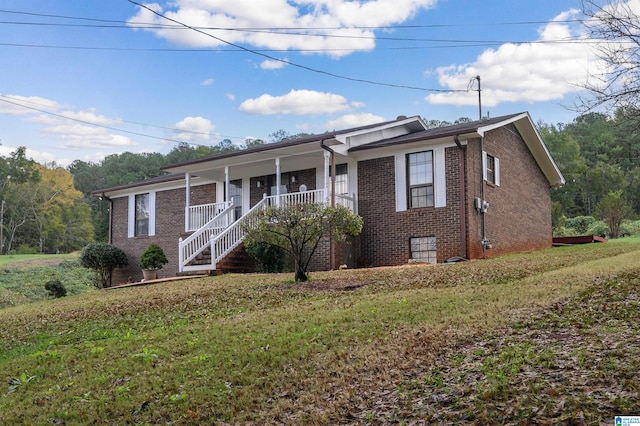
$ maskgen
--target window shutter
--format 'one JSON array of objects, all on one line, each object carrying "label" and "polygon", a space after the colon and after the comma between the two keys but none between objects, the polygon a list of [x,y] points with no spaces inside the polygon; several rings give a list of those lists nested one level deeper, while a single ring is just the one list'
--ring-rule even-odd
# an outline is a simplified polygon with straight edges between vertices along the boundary
[{"label": "window shutter", "polygon": [[494,169],[495,180],[495,184],[496,186],[500,186],[500,173],[499,160],[498,158],[494,158],[494,165],[495,171]]},{"label": "window shutter", "polygon": [[447,196],[446,191],[446,173],[445,152],[445,148],[440,148],[433,151],[434,155],[433,157],[434,177],[434,207],[446,207],[446,200]]},{"label": "window shutter", "polygon": [[395,154],[395,186],[396,208],[397,212],[407,210],[407,185],[406,158],[404,154]]},{"label": "window shutter", "polygon": [[156,208],[156,193],[157,192],[153,191],[149,193],[149,221],[148,236],[155,236]]},{"label": "window shutter", "polygon": [[132,239],[135,235],[135,195],[129,195],[128,198],[128,237]]},{"label": "window shutter", "polygon": [[487,155],[486,151],[482,151],[482,166],[483,180],[487,181]]}]

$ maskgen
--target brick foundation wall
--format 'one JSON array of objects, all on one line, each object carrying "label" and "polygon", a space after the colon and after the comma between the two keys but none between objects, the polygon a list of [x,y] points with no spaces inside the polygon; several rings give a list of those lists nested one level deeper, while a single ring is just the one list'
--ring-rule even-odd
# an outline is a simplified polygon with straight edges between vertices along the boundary
[{"label": "brick foundation wall", "polygon": [[519,137],[514,126],[489,131],[484,138],[484,150],[500,160],[500,187],[489,183],[485,183],[485,198],[489,204],[489,208],[485,216],[486,236],[492,245],[491,249],[483,251],[481,244],[482,236],[482,215],[476,211],[473,205],[473,199],[481,196],[482,170],[480,139],[468,141],[468,153],[467,176],[468,180],[469,256],[475,258],[492,257],[507,253],[542,249],[552,245],[551,204],[549,183],[538,166],[523,140]]},{"label": "brick foundation wall", "polygon": [[[156,192],[156,236],[140,236],[128,238],[128,201],[127,197],[113,199],[113,210],[111,243],[123,250],[127,255],[129,262],[128,266],[114,271],[112,279],[113,285],[129,281],[138,281],[142,279],[142,272],[139,266],[139,256],[152,242],[161,246],[170,262],[158,271],[158,278],[175,276],[178,271],[178,248],[179,238],[185,236],[184,229],[185,189],[174,189]],[[202,204],[215,202],[215,184],[196,186],[191,188],[191,205]]]},{"label": "brick foundation wall", "polygon": [[441,262],[449,258],[462,255],[464,245],[461,239],[460,192],[460,150],[456,147],[446,149],[445,153],[447,185],[447,206],[442,208],[427,207],[396,212],[395,191],[395,163],[393,157],[388,157],[358,162],[359,212],[364,222],[363,231],[357,245],[357,263],[359,267],[397,265],[406,264],[410,257],[410,238],[415,237],[435,236],[437,247],[437,261]]}]

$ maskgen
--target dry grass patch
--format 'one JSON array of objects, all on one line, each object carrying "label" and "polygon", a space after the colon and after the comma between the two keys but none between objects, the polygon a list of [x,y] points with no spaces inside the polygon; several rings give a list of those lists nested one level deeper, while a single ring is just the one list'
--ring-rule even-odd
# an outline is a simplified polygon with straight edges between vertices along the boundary
[{"label": "dry grass patch", "polygon": [[[50,302],[0,310],[0,321],[11,332],[0,335],[0,369],[3,382],[19,384],[12,392],[0,390],[0,423],[73,423],[154,424],[250,423],[257,424],[345,424],[413,422],[433,413],[423,408],[429,404],[443,421],[483,422],[467,414],[480,409],[493,413],[488,405],[447,412],[456,394],[442,389],[467,386],[464,377],[487,372],[464,371],[462,365],[474,366],[479,360],[443,356],[495,335],[504,335],[510,324],[524,324],[522,319],[600,284],[640,269],[639,242],[567,248],[450,265],[339,271],[313,274],[313,284],[291,284],[289,275],[234,275],[110,291],[101,291]],[[522,345],[530,366],[545,360]],[[485,371],[504,371],[500,356]],[[504,405],[512,404],[509,381],[505,381]],[[458,368],[462,382],[458,384],[445,374]],[[492,390],[490,384],[473,395],[478,400]],[[428,369],[440,364],[442,371]]]}]

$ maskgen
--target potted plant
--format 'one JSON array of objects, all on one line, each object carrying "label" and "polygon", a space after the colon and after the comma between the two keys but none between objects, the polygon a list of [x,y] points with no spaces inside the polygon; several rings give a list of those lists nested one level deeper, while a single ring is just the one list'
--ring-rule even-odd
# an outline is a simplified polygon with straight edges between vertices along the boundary
[{"label": "potted plant", "polygon": [[157,270],[162,268],[168,261],[162,248],[158,245],[154,243],[151,243],[140,256],[140,266],[143,271],[144,281],[158,278],[157,277]]}]

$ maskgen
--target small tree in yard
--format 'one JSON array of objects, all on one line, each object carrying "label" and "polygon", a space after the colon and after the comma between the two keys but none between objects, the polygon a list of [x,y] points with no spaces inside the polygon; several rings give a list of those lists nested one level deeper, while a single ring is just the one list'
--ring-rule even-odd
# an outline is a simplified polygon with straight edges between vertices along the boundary
[{"label": "small tree in yard", "polygon": [[248,228],[246,242],[250,244],[264,243],[284,249],[291,257],[295,266],[295,282],[303,282],[308,280],[307,272],[311,259],[323,237],[330,236],[337,241],[343,240],[348,236],[354,236],[360,234],[362,227],[362,219],[343,206],[331,207],[321,204],[299,204],[283,207],[270,207],[258,213],[259,217],[258,224],[255,228]]},{"label": "small tree in yard", "polygon": [[622,196],[622,190],[617,191],[611,191],[596,206],[598,215],[602,220],[606,222],[609,228],[609,236],[614,239],[619,237],[620,229],[623,220],[628,218],[632,213],[632,209],[624,199]]},{"label": "small tree in yard", "polygon": [[127,266],[128,262],[126,254],[116,246],[101,242],[88,244],[82,251],[79,259],[82,266],[92,269],[96,272],[96,277],[95,286],[98,288],[104,288],[109,287],[113,270],[116,268]]}]

